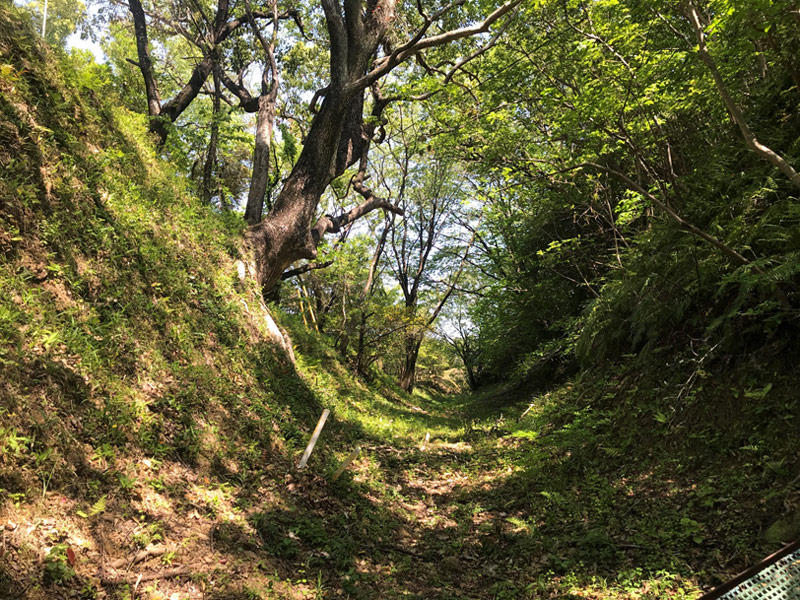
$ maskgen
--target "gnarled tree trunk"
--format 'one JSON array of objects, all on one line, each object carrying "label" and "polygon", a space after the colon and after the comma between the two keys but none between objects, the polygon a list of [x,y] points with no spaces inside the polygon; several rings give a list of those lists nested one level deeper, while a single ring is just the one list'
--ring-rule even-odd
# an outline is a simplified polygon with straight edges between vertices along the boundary
[{"label": "gnarled tree trunk", "polygon": [[[335,218],[327,215],[311,225],[321,196],[332,180],[358,161],[365,165],[368,150],[376,125],[374,119],[365,124],[363,117],[365,90],[377,82],[399,64],[424,50],[488,31],[492,24],[515,9],[522,0],[511,0],[476,24],[433,35],[426,35],[431,25],[459,4],[454,3],[430,15],[423,14],[424,24],[406,43],[387,49],[387,54],[377,59],[377,52],[395,18],[395,0],[321,0],[330,39],[330,84],[318,94],[323,96],[322,104],[312,123],[299,158],[266,218],[249,229],[248,238],[256,259],[259,281],[265,290],[271,290],[280,279],[283,271],[295,260],[316,258],[318,244],[325,233],[338,231],[343,226],[378,208],[400,213],[399,209],[377,196],[360,181],[355,182],[354,189],[366,199],[362,204]],[[376,97],[379,115],[384,104]]]}]

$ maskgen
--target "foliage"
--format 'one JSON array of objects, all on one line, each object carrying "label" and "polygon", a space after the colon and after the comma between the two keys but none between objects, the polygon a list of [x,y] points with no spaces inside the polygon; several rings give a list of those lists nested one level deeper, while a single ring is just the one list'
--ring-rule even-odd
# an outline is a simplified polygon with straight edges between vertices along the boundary
[{"label": "foliage", "polygon": [[64,47],[68,37],[81,27],[86,17],[86,4],[79,0],[33,0],[29,0],[20,6],[22,10],[29,15],[33,24],[37,31],[42,32],[45,4],[47,5],[47,17],[44,40],[55,46]]},{"label": "foliage", "polygon": [[[482,174],[487,198],[479,270],[484,291],[472,314],[480,332],[482,358],[489,374],[504,378],[509,362],[517,365],[517,377],[535,377],[540,384],[574,370],[578,359],[585,367],[639,352],[644,363],[656,349],[676,348],[701,337],[733,354],[752,348],[785,343],[794,335],[797,280],[795,271],[797,190],[767,163],[748,151],[738,129],[732,126],[709,71],[695,53],[688,18],[677,9],[616,0],[609,2],[529,2],[508,36],[479,61],[481,84],[469,92],[485,107],[466,126],[448,98],[434,113],[454,155],[470,156],[474,170]],[[794,157],[798,128],[796,67],[786,58],[798,41],[783,3],[710,2],[701,6],[710,23],[711,47],[724,81],[741,104],[751,128],[776,151]],[[643,194],[654,193],[683,219],[744,255],[741,262],[694,235]]]},{"label": "foliage", "polygon": [[[421,128],[407,186],[407,239],[430,217],[430,201],[446,196],[476,236],[465,262],[463,230],[447,223],[413,316],[384,255],[374,293],[361,299],[376,241],[388,223],[374,216],[320,254],[334,263],[284,284],[282,305],[265,310],[258,286],[237,274],[248,258],[239,217],[193,197],[192,165],[201,157],[207,137],[188,126],[159,157],[123,67],[128,46],[109,51],[110,67],[46,48],[17,9],[0,6],[0,485],[5,541],[0,586],[19,597],[127,597],[131,589],[103,582],[97,567],[164,543],[165,553],[142,564],[142,572],[189,564],[193,575],[137,586],[136,596],[153,599],[205,591],[210,597],[407,598],[498,597],[692,598],[799,533],[796,373],[798,195],[770,166],[745,150],[704,70],[676,31],[691,32],[681,14],[654,14],[651,3],[604,1],[580,4],[539,1],[525,4],[527,22],[509,28],[507,40],[486,53],[415,117]],[[777,2],[706,4],[716,33],[711,45],[725,77],[761,137],[790,158],[796,151],[797,123],[791,67],[797,37]],[[418,355],[422,381],[413,395],[400,390],[394,378],[404,357],[403,329],[423,330],[441,282],[464,262],[459,291],[444,308],[437,338],[425,337]],[[747,257],[740,265],[666,218],[648,198],[660,189],[682,216]],[[248,141],[240,120],[219,113],[232,195]],[[323,407],[333,411],[306,471],[294,468]],[[294,164],[302,138],[292,126],[276,149],[283,170]],[[353,358],[359,326],[370,342],[366,377],[354,377]],[[458,397],[457,357],[472,368],[476,394]],[[275,345],[269,313],[294,342],[295,364]],[[363,452],[336,482],[329,478],[355,445]],[[185,123],[205,123],[210,105],[198,101]],[[432,156],[454,170],[438,189]],[[748,55],[760,43],[767,73]],[[396,190],[397,170],[385,169],[386,188]],[[334,184],[334,193],[348,190],[348,173]],[[292,60],[322,61],[316,52]],[[576,166],[589,161],[615,171]],[[433,84],[426,76],[407,89]]]}]

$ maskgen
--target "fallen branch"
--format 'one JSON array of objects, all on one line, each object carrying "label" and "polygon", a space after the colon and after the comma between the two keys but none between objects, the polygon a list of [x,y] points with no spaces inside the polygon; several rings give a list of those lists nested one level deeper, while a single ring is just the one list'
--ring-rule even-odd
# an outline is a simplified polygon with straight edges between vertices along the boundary
[{"label": "fallen branch", "polygon": [[160,572],[144,574],[140,574],[118,577],[102,577],[100,582],[104,585],[114,586],[118,585],[135,584],[142,582],[181,576],[190,574],[189,568],[184,566]]},{"label": "fallen branch", "polygon": [[125,558],[121,558],[109,564],[109,566],[115,569],[119,569],[125,567],[129,568],[133,565],[152,557],[163,556],[167,550],[165,546],[159,546],[139,551],[133,557]]}]

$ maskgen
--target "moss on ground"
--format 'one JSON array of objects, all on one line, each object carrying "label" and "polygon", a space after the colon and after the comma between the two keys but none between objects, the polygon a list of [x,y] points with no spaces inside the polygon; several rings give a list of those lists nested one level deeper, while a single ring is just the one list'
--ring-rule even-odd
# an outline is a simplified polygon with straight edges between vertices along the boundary
[{"label": "moss on ground", "polygon": [[[146,120],[109,102],[100,67],[81,65],[42,46],[10,7],[0,8],[0,501],[3,530],[0,545],[0,597],[38,598],[637,598],[692,597],[797,533],[797,407],[790,378],[747,372],[723,379],[712,374],[725,370],[680,357],[656,376],[615,364],[538,397],[523,387],[496,387],[479,395],[445,398],[422,392],[410,397],[380,377],[368,385],[352,376],[330,347],[288,314],[274,313],[294,339],[298,363],[292,364],[270,341],[257,288],[237,275],[236,261],[243,259],[241,220],[198,203],[185,181],[156,156],[146,135]],[[307,470],[293,468],[323,407],[333,412]],[[363,453],[337,482],[329,480],[338,463],[358,444]],[[177,576],[137,581],[136,573]]]}]

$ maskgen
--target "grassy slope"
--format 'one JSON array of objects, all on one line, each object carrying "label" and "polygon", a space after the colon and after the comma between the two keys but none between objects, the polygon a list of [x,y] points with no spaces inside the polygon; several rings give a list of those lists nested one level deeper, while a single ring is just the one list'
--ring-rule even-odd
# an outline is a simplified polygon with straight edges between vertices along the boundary
[{"label": "grassy slope", "polygon": [[[312,338],[296,369],[270,341],[257,289],[237,276],[242,226],[238,217],[226,217],[200,205],[166,164],[156,159],[145,135],[146,121],[103,98],[102,71],[75,65],[40,45],[26,23],[7,6],[0,7],[0,336],[0,498],[3,526],[0,544],[0,596],[35,598],[131,594],[112,581],[131,576],[110,565],[156,545],[166,545],[167,553],[144,564],[146,574],[183,564],[192,577],[148,583],[144,596],[221,597],[313,596],[323,583],[310,581],[311,567],[335,595],[379,531],[388,537],[401,521],[392,511],[373,505],[371,485],[341,478],[334,496],[320,474],[330,474],[357,441],[367,449],[384,445],[388,431],[399,444],[419,425],[419,411],[388,382],[379,394],[358,382]],[[334,412],[307,472],[293,475],[294,465],[324,405]],[[368,458],[358,468],[378,468]]]},{"label": "grassy slope", "polygon": [[[0,7],[0,353],[0,597],[229,598],[417,598],[634,597],[695,596],[698,589],[754,560],[791,533],[798,504],[796,410],[789,377],[745,374],[722,382],[684,356],[691,371],[658,377],[613,366],[539,398],[521,423],[510,421],[533,401],[524,390],[498,389],[462,400],[404,396],[387,381],[367,387],[350,376],[331,350],[284,314],[281,318],[295,341],[299,361],[293,367],[269,341],[257,292],[236,276],[241,225],[197,204],[144,141],[144,120],[101,101],[102,87],[89,69],[76,71],[43,50],[8,8]],[[132,574],[110,566],[152,546],[166,546],[166,555],[149,558],[132,571],[148,574],[185,566],[192,575],[121,586],[109,581]],[[292,468],[323,406],[334,412],[307,471]],[[337,464],[358,443],[364,453],[338,482],[328,482]]]},{"label": "grassy slope", "polygon": [[[242,227],[238,219],[221,216],[192,200],[168,166],[156,160],[145,139],[143,119],[102,101],[103,86],[91,68],[77,71],[64,59],[39,46],[30,30],[7,6],[0,7],[0,202],[0,499],[6,524],[0,567],[0,591],[42,599],[99,587],[100,567],[151,543],[166,542],[171,550],[167,562],[181,562],[200,574],[185,589],[207,588],[224,595],[253,586],[277,585],[290,572],[262,557],[241,554],[262,544],[251,540],[254,505],[287,511],[293,502],[283,480],[327,398],[316,394],[271,343],[264,326],[262,308],[253,285],[239,283],[236,266]],[[335,460],[323,445],[316,459],[318,468]],[[262,565],[251,575],[240,575],[240,561]],[[65,563],[68,549],[76,552],[75,577]],[[346,435],[359,436],[360,428],[350,427]],[[287,586],[302,593],[307,584]],[[335,420],[329,429],[343,435]]]}]

